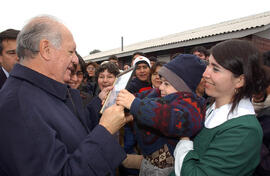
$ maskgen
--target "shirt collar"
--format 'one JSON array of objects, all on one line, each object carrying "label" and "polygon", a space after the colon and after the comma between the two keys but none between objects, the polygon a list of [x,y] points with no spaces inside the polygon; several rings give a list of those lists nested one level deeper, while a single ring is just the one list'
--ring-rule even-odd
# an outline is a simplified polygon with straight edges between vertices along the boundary
[{"label": "shirt collar", "polygon": [[216,108],[216,104],[214,103],[211,107],[207,109],[206,113],[206,117],[205,124],[204,122],[206,128],[213,128],[218,126],[222,124],[231,119],[246,115],[251,114],[255,114],[255,112],[252,104],[250,100],[246,98],[241,100],[240,101],[239,103],[231,114],[230,112],[229,114],[232,104],[226,104],[218,108]]},{"label": "shirt collar", "polygon": [[4,68],[3,66],[2,69],[8,79],[9,75],[9,74]]},{"label": "shirt collar", "polygon": [[10,76],[25,80],[36,86],[45,91],[57,97],[62,100],[64,100],[67,98],[67,94],[68,86],[52,79],[48,77],[29,68],[19,64],[16,64],[13,69],[10,73]]}]

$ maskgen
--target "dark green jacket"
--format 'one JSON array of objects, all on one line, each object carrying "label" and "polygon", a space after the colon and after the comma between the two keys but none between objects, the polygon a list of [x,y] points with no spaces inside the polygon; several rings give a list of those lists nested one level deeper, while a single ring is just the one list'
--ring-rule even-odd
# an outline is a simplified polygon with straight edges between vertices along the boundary
[{"label": "dark green jacket", "polygon": [[247,115],[229,120],[221,125],[211,129],[205,128],[198,134],[194,140],[194,150],[189,151],[185,157],[183,163],[181,171],[181,176],[248,176],[252,175],[254,171],[260,160],[260,152],[262,140],[262,130],[258,121],[254,115]]}]

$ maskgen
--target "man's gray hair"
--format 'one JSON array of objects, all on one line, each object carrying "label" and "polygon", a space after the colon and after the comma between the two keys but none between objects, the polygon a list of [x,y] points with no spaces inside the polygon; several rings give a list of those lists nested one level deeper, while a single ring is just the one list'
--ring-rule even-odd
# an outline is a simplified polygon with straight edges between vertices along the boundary
[{"label": "man's gray hair", "polygon": [[36,17],[31,20],[28,24],[26,24],[19,34],[17,38],[17,46],[16,50],[17,54],[20,59],[28,58],[32,58],[39,53],[39,50],[40,42],[43,38],[44,39],[48,40],[54,47],[59,48],[60,48],[62,40],[61,32],[59,29],[59,24],[62,24],[56,20],[56,18],[49,16],[39,16],[41,17]]}]

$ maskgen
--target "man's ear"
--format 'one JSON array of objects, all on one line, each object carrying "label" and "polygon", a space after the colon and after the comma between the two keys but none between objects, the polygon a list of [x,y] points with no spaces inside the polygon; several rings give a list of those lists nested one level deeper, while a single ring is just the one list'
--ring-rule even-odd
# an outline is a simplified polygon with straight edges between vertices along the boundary
[{"label": "man's ear", "polygon": [[236,81],[236,85],[235,88],[240,88],[244,86],[245,82],[245,78],[243,74],[239,76]]},{"label": "man's ear", "polygon": [[40,49],[40,54],[43,59],[47,60],[47,61],[51,59],[51,55],[52,53],[51,49],[52,49],[50,45],[50,42],[48,40],[44,39],[43,38],[40,42],[39,51]]}]

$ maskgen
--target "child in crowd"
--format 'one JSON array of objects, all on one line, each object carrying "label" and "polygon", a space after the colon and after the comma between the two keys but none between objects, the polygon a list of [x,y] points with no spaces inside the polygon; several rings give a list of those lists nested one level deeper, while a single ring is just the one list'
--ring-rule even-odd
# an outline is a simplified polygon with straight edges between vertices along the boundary
[{"label": "child in crowd", "polygon": [[186,54],[184,55],[180,55],[170,62],[164,65],[159,71],[162,83],[158,89],[153,89],[137,94],[137,97],[126,90],[121,90],[117,98],[117,104],[121,105],[129,109],[134,118],[134,127],[137,140],[142,153],[144,156],[140,166],[140,175],[168,175],[173,169],[174,160],[173,157],[173,152],[179,137],[184,136],[194,137],[201,129],[204,121],[205,109],[205,102],[203,98],[196,95],[195,91],[201,79],[206,66],[199,58],[193,55]]}]

